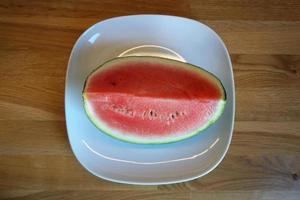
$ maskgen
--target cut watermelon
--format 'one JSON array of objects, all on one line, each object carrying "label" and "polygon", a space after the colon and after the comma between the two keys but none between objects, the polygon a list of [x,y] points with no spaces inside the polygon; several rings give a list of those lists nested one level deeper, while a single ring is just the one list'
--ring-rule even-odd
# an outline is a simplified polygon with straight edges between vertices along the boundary
[{"label": "cut watermelon", "polygon": [[122,58],[116,58],[105,63],[90,74],[87,78],[83,93],[84,107],[89,118],[97,128],[109,135],[124,141],[136,143],[149,144],[167,143],[181,140],[193,136],[205,129],[216,121],[221,115],[224,109],[226,102],[226,93],[219,79],[212,74],[196,66],[168,59],[153,57],[124,57]]}]

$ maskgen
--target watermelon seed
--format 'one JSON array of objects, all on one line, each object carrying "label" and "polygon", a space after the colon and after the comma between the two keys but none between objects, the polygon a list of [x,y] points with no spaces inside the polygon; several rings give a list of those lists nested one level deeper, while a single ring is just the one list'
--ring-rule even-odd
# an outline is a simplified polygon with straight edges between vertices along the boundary
[{"label": "watermelon seed", "polygon": [[175,119],[175,115],[173,114],[170,115],[173,120]]},{"label": "watermelon seed", "polygon": [[109,110],[110,108],[111,110],[121,114],[124,115],[131,117],[134,117],[135,113],[133,110],[127,107],[119,107],[114,104],[112,104],[109,106]]},{"label": "watermelon seed", "polygon": [[153,118],[154,114],[153,110],[150,110],[149,113],[149,118],[150,120],[154,119],[154,116]]},{"label": "watermelon seed", "polygon": [[159,119],[162,120],[163,120],[163,115],[159,115]]},{"label": "watermelon seed", "polygon": [[151,117],[152,115],[153,117],[153,111],[151,109],[149,113]]},{"label": "watermelon seed", "polygon": [[146,111],[144,111],[142,115],[142,119],[144,119],[146,116]]},{"label": "watermelon seed", "polygon": [[130,115],[128,116],[133,117],[134,116],[134,112],[131,110],[127,110],[127,115]]},{"label": "watermelon seed", "polygon": [[150,110],[148,114],[148,118],[151,120],[158,118],[159,116],[155,111],[151,110]]}]

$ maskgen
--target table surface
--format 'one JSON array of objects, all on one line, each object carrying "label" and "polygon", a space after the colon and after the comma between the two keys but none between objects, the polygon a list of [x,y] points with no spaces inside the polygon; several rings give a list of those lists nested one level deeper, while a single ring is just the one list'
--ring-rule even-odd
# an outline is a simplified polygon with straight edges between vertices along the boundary
[{"label": "table surface", "polygon": [[[300,199],[300,0],[233,1],[201,0],[150,0],[126,0],[78,1],[0,0],[0,7],[0,198],[17,199],[183,199]],[[95,177],[86,171],[78,162],[71,151],[66,132],[64,113],[64,86],[66,69],[71,49],[79,35],[94,23],[111,17],[142,13],[154,13],[183,16],[198,20],[212,27],[223,39],[228,47],[232,59],[236,86],[236,117],[233,138],[228,154],[219,166],[207,176],[193,181],[178,184],[159,186],[135,186],[112,183]]]}]

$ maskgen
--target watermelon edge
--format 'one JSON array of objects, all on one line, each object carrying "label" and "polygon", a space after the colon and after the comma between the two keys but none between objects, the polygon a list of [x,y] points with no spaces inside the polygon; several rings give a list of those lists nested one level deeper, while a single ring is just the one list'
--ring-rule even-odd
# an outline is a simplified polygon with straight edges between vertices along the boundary
[{"label": "watermelon edge", "polygon": [[[82,92],[85,113],[87,114],[88,118],[97,129],[109,136],[115,139],[121,140],[121,141],[134,144],[142,144],[151,145],[168,144],[173,143],[187,139],[195,136],[202,133],[203,131],[207,129],[215,123],[222,115],[225,109],[227,102],[227,94],[225,88],[219,78],[212,73],[202,68],[192,64],[188,63],[183,63],[190,66],[196,71],[201,70],[207,73],[218,81],[222,89],[223,93],[223,99],[218,103],[221,104],[217,110],[218,110],[212,118],[205,124],[200,128],[194,132],[185,135],[181,137],[175,137],[174,139],[170,138],[158,141],[154,141],[150,139],[143,139],[143,140],[132,137],[130,137],[134,139],[127,139],[127,138],[120,135],[113,134],[109,129],[110,128],[104,128],[105,125],[101,125],[101,122],[94,117],[92,115],[88,110],[92,110],[87,108],[87,104],[85,100],[84,90],[91,75],[106,64],[119,59],[125,59],[121,58],[117,57],[119,58],[114,58],[105,62],[97,67],[90,73],[88,75],[86,80],[85,80]],[[125,58],[130,57],[138,58],[142,57],[143,58],[155,58],[163,60],[167,60],[178,63],[182,62],[166,58],[159,58],[151,56],[129,56]]]}]

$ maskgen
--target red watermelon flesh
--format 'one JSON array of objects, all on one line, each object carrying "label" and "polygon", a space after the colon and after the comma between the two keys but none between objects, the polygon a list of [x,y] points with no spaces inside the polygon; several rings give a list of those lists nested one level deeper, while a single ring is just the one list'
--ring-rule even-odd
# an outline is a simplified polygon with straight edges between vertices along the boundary
[{"label": "red watermelon flesh", "polygon": [[152,144],[173,142],[190,137],[205,129],[219,118],[223,111],[226,101],[226,96],[225,91],[220,81],[212,74],[198,67],[188,64],[168,59],[153,57],[126,57],[122,58],[117,58],[105,63],[89,75],[86,82],[83,93],[84,99],[84,107],[89,117],[96,127],[108,134],[114,137],[128,142]]}]

